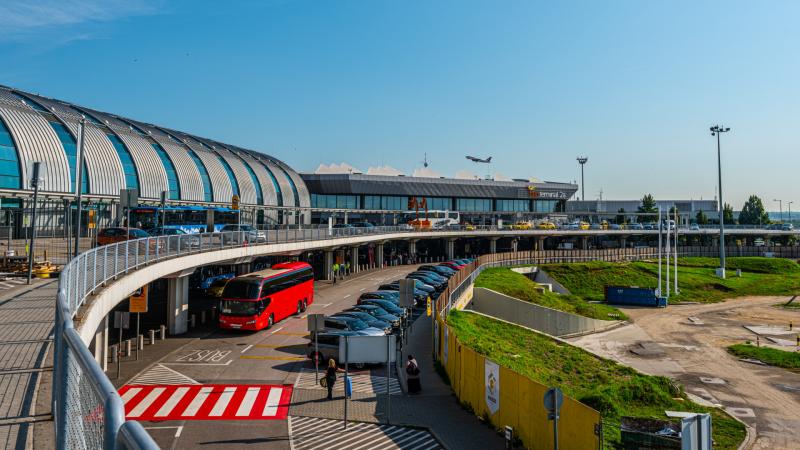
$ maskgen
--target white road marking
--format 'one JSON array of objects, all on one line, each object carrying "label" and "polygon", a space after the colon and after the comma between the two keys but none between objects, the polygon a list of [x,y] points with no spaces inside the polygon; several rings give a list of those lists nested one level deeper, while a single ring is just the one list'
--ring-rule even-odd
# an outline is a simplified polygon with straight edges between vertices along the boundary
[{"label": "white road marking", "polygon": [[275,329],[272,331],[272,335],[273,334],[283,329],[285,327],[280,327]]},{"label": "white road marking", "polygon": [[160,417],[167,416],[174,408],[186,394],[190,389],[187,387],[181,387],[176,389],[170,397],[154,416]]},{"label": "white road marking", "polygon": [[194,363],[172,362],[165,362],[159,364],[168,365],[177,365],[200,366],[226,366],[231,364],[232,360],[229,360],[225,363]]},{"label": "white road marking", "polygon": [[256,387],[250,387],[247,391],[245,396],[236,413],[236,416],[245,416],[249,415],[251,410],[254,403],[257,398],[260,388]]},{"label": "white road marking", "polygon": [[352,294],[348,294],[344,296],[343,299],[344,299],[348,298],[352,296]]},{"label": "white road marking", "polygon": [[208,416],[221,416],[224,412],[233,396],[237,388],[229,386],[225,388],[223,392],[220,396],[217,402]]},{"label": "white road marking", "polygon": [[315,304],[315,305],[323,307],[327,307],[333,304],[331,303],[326,303],[322,304]]},{"label": "white road marking", "polygon": [[207,398],[209,394],[212,390],[212,387],[202,387],[190,404],[183,413],[182,415],[190,417],[195,416]]},{"label": "white road marking", "polygon": [[137,394],[143,389],[141,388],[132,388],[128,390],[122,396],[123,403],[125,404],[133,398]]},{"label": "white road marking", "polygon": [[362,292],[366,290],[366,288],[361,288],[360,291]]},{"label": "white road marking", "polygon": [[253,347],[252,343],[251,345],[246,346],[240,353],[244,353],[249,350],[249,349]]},{"label": "white road marking", "polygon": [[180,437],[181,434],[184,427],[182,426],[156,426],[154,427],[144,427],[145,430],[149,430],[168,429],[176,429],[176,431],[174,437],[176,438]]},{"label": "white road marking", "polygon": [[284,388],[272,388],[269,393],[267,401],[262,416],[274,416],[276,415],[283,389]]},{"label": "white road marking", "polygon": [[139,402],[136,406],[127,416],[130,417],[137,417],[144,413],[147,408],[165,391],[165,388],[159,387],[153,389],[144,399]]}]

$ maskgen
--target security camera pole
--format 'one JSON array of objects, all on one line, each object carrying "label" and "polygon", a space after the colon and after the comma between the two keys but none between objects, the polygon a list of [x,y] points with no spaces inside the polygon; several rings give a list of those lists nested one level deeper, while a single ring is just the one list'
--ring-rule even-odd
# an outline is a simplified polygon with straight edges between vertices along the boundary
[{"label": "security camera pole", "polygon": [[36,161],[32,163],[32,176],[30,182],[31,187],[34,189],[33,204],[31,227],[31,233],[30,246],[28,254],[28,263],[27,284],[31,284],[34,259],[34,250],[35,246],[37,209],[39,186],[40,166],[42,162]]},{"label": "security camera pole", "polygon": [[725,270],[726,266],[725,257],[724,221],[724,210],[721,171],[721,160],[720,133],[729,132],[730,128],[717,125],[710,127],[711,135],[717,137],[718,163],[719,202],[718,209],[719,214],[720,234],[720,242],[719,246],[720,250],[720,267],[717,274],[720,278],[725,278]]}]

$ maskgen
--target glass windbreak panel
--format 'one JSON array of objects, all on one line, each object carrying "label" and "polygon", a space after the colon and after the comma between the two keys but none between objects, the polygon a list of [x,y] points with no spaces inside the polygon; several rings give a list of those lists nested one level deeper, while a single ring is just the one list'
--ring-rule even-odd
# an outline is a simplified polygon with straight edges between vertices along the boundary
[{"label": "glass windbreak panel", "polygon": [[0,187],[5,188],[18,189],[22,188],[18,155],[14,142],[9,131],[2,120],[0,118]]},{"label": "glass windbreak panel", "polygon": [[175,167],[165,150],[158,143],[152,143],[151,145],[159,157],[165,169],[167,175],[169,191],[169,199],[176,200],[180,199],[179,181],[177,175]]},{"label": "glass windbreak panel", "polygon": [[201,160],[193,150],[188,149],[189,154],[191,158],[194,162],[200,174],[203,186],[204,193],[204,197],[205,201],[209,202],[213,201],[213,196],[212,187],[209,175],[207,170]]},{"label": "glass windbreak panel", "polygon": [[221,155],[217,154],[217,157],[222,165],[228,176],[232,189],[233,194],[239,196],[239,187],[233,172],[229,164]]},{"label": "glass windbreak panel", "polygon": [[[233,316],[252,316],[258,314],[258,302],[254,301],[226,300],[221,301],[221,314]],[[224,292],[227,292],[230,282],[225,286]]]},{"label": "glass windbreak panel", "polygon": [[139,187],[138,175],[131,154],[127,148],[116,135],[108,133],[107,136],[115,148],[122,163],[126,182],[126,188],[131,189],[138,189]]},{"label": "glass windbreak panel", "polygon": [[260,292],[260,280],[247,280],[239,279],[241,280],[234,279],[227,284],[223,294],[223,298],[232,299],[258,299]]}]

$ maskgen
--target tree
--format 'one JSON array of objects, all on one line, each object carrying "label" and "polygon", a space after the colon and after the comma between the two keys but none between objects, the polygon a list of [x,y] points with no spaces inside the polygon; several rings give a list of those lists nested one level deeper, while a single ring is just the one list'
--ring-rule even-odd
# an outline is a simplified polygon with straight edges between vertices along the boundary
[{"label": "tree", "polygon": [[725,224],[734,224],[736,223],[734,219],[733,213],[733,209],[731,205],[727,203],[725,203],[723,209],[723,219]]},{"label": "tree", "polygon": [[745,202],[739,215],[739,224],[756,225],[766,224],[769,223],[769,218],[762,201],[757,195],[751,195],[746,202]]},{"label": "tree", "polygon": [[615,220],[617,224],[621,224],[625,223],[625,215],[624,217],[625,210],[624,208],[620,208],[618,211],[618,215],[616,216]]},{"label": "tree", "polygon": [[[641,201],[641,205],[637,208],[639,213],[657,213],[657,207],[656,202],[651,194],[645,194]],[[645,215],[640,217],[640,221],[644,222],[647,221],[654,221],[656,217],[653,215]]]},{"label": "tree", "polygon": [[696,214],[696,223],[699,225],[704,225],[708,224],[708,218],[705,213],[701,210]]}]

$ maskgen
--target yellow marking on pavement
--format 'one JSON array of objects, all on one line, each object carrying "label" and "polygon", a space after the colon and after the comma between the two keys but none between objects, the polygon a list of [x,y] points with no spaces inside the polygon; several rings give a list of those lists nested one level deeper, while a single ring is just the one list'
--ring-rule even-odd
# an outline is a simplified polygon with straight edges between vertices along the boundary
[{"label": "yellow marking on pavement", "polygon": [[305,344],[280,345],[261,344],[257,344],[253,346],[256,348],[267,348],[271,349],[286,348],[298,348],[302,347],[304,348],[308,346]]},{"label": "yellow marking on pavement", "polygon": [[271,360],[294,361],[303,361],[307,359],[306,357],[281,356],[271,356],[249,355],[241,355],[240,359],[265,360]]}]

